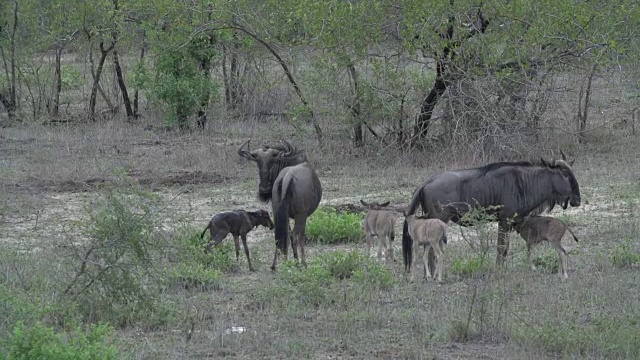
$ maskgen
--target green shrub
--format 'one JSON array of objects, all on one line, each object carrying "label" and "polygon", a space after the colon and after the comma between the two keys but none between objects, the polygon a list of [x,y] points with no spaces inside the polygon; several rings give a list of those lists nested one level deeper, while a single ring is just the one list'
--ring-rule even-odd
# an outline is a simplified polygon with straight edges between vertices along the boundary
[{"label": "green shrub", "polygon": [[559,259],[556,250],[546,250],[540,255],[533,256],[532,261],[534,265],[538,268],[542,268],[546,272],[553,273],[557,273],[559,270]]},{"label": "green shrub", "polygon": [[337,213],[334,208],[326,207],[319,207],[308,220],[306,228],[306,234],[311,242],[326,244],[330,244],[354,242],[361,242],[365,235],[361,227],[361,223],[364,218],[364,213],[359,213],[355,214],[349,213]]},{"label": "green shrub", "polygon": [[211,289],[215,290],[219,289],[222,281],[222,273],[216,269],[206,267],[202,264],[195,263],[191,264],[185,263],[180,263],[169,270],[168,275],[170,283],[181,286],[188,289],[189,288],[194,287],[202,291]]},{"label": "green shrub", "polygon": [[485,272],[490,269],[490,262],[486,255],[478,254],[472,257],[463,259],[456,259],[452,261],[451,270],[452,274],[456,275],[463,278],[468,278]]},{"label": "green shrub", "polygon": [[202,230],[191,228],[178,229],[178,235],[172,242],[181,244],[177,256],[177,262],[191,263],[195,263],[205,266],[203,268],[214,269],[224,273],[232,272],[237,270],[237,264],[235,256],[235,247],[230,236],[226,239],[217,247],[212,246],[210,253],[205,253],[206,245],[210,238],[206,234],[204,238],[200,238]]},{"label": "green shrub", "polygon": [[158,208],[158,197],[133,185],[115,187],[102,190],[101,196],[85,206],[89,219],[78,224],[87,241],[71,243],[72,252],[66,255],[70,260],[75,272],[63,292],[71,302],[78,304],[78,309],[88,321],[102,320],[118,325],[137,319],[145,318],[153,311],[158,293],[157,281],[153,277],[150,249],[156,238],[155,230],[157,226],[153,212]]},{"label": "green shrub", "polygon": [[555,354],[561,358],[606,358],[631,359],[640,357],[640,349],[637,338],[640,331],[640,323],[634,309],[622,316],[610,317],[596,316],[588,322],[577,325],[573,319],[557,320],[548,322],[541,326],[527,326],[515,330],[513,338],[518,342],[541,347],[547,351]]},{"label": "green shrub", "polygon": [[633,251],[630,239],[626,239],[624,242],[618,245],[613,249],[612,254],[612,262],[615,267],[620,268],[632,268],[640,264],[640,254],[634,251]]},{"label": "green shrub", "polygon": [[69,90],[76,89],[82,86],[83,82],[82,76],[80,71],[76,67],[69,65],[61,65],[60,72],[62,84],[62,90]]},{"label": "green shrub", "polygon": [[105,338],[112,332],[111,328],[103,324],[89,326],[85,331],[79,328],[69,334],[56,332],[53,328],[45,326],[39,322],[29,328],[22,323],[18,321],[9,337],[4,342],[4,349],[1,355],[7,360],[28,360],[32,359],[63,360],[116,359],[120,358],[115,346],[108,344]]}]

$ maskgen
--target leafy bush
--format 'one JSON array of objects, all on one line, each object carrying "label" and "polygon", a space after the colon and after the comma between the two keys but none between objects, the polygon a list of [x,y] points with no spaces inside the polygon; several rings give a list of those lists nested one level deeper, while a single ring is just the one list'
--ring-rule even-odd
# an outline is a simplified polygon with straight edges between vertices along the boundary
[{"label": "leafy bush", "polygon": [[53,328],[45,326],[38,322],[30,327],[25,326],[22,322],[18,322],[10,335],[3,343],[5,349],[0,354],[7,360],[19,360],[41,359],[54,360],[116,359],[120,358],[115,346],[108,344],[105,338],[112,332],[111,328],[104,324],[92,325],[85,331],[79,328],[68,334],[58,333]]},{"label": "leafy bush", "polygon": [[490,262],[486,256],[482,254],[478,254],[472,257],[463,259],[456,259],[452,261],[451,270],[452,274],[456,275],[463,278],[469,278],[487,271],[490,269]]},{"label": "leafy bush", "polygon": [[62,84],[62,90],[69,90],[76,89],[82,86],[83,82],[82,75],[80,71],[76,67],[69,65],[61,65],[60,72]]},{"label": "leafy bush", "polygon": [[532,260],[534,265],[538,268],[542,268],[546,272],[553,273],[557,273],[559,270],[559,259],[556,250],[550,250],[545,252],[541,255],[533,256]]},{"label": "leafy bush", "polygon": [[338,281],[350,281],[368,287],[373,286],[380,289],[388,289],[393,283],[393,274],[389,268],[370,259],[358,252],[333,251],[321,254],[311,259],[306,268],[302,268],[292,260],[282,262],[279,268],[279,277],[277,282],[257,291],[254,295],[261,307],[268,303],[277,306],[290,306],[291,301],[283,300],[283,296],[290,298],[306,306],[318,306],[329,303],[332,298],[333,284]]},{"label": "leafy bush", "polygon": [[169,270],[168,275],[170,282],[174,284],[178,284],[186,288],[194,287],[200,289],[200,290],[219,289],[222,279],[222,273],[216,269],[207,267],[202,264],[196,263],[191,264],[185,263],[180,263]]},{"label": "leafy bush", "polygon": [[632,268],[636,266],[640,265],[640,254],[633,251],[630,240],[626,239],[624,242],[618,245],[613,249],[612,256],[612,262],[615,267],[620,268]]},{"label": "leafy bush", "polygon": [[365,235],[361,227],[361,223],[364,218],[364,213],[359,213],[355,214],[349,213],[339,214],[334,209],[329,207],[319,207],[308,220],[306,228],[306,233],[310,241],[325,244],[331,244],[353,242],[361,242]]},{"label": "leafy bush", "polygon": [[196,263],[209,269],[213,269],[225,273],[237,270],[237,263],[235,257],[235,248],[233,242],[230,237],[222,242],[219,246],[211,248],[210,253],[205,253],[206,246],[209,239],[206,234],[203,239],[200,238],[201,230],[190,228],[179,229],[177,239],[173,240],[180,244],[177,261],[189,264]]},{"label": "leafy bush", "polygon": [[99,319],[120,325],[133,319],[146,317],[149,311],[153,311],[158,288],[156,287],[157,281],[150,279],[155,274],[149,271],[152,265],[150,247],[154,243],[156,224],[152,213],[157,207],[157,197],[133,185],[118,187],[118,190],[108,188],[101,192],[101,197],[85,206],[89,219],[78,224],[87,241],[79,242],[71,242],[72,253],[67,255],[75,269],[75,274],[62,293],[79,305],[79,311],[89,320]]}]

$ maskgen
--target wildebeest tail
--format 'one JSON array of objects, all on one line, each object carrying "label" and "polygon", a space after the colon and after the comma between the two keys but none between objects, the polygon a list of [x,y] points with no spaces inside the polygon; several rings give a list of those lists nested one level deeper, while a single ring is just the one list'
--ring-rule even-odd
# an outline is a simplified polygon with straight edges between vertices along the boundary
[{"label": "wildebeest tail", "polygon": [[209,230],[211,223],[209,222],[203,231],[200,236],[200,239],[203,239],[204,236],[207,231],[208,230]]},{"label": "wildebeest tail", "polygon": [[[288,186],[285,193],[279,192],[282,196],[280,204],[274,215],[275,236],[276,242],[276,247],[283,253],[285,253],[287,249],[287,241],[289,234],[289,205],[294,187],[293,182],[289,182]],[[283,186],[281,182],[279,186]]]},{"label": "wildebeest tail", "polygon": [[409,204],[406,215],[411,215],[415,214],[416,211],[418,206],[422,204],[422,198],[423,194],[422,187],[419,187],[415,192],[413,195],[411,202]]},{"label": "wildebeest tail", "polygon": [[567,229],[573,237],[576,242],[579,242],[577,237],[573,231],[572,231],[570,227],[566,226]]},{"label": "wildebeest tail", "polygon": [[406,218],[403,223],[402,246],[402,250],[404,263],[405,271],[409,272],[411,267],[412,259],[412,251],[413,247],[412,244],[413,242],[408,230],[408,223]]}]

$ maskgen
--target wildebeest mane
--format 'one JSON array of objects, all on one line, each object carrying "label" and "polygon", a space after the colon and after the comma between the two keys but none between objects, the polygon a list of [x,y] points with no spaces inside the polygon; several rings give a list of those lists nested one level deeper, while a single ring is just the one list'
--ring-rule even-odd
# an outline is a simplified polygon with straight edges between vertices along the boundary
[{"label": "wildebeest mane", "polygon": [[480,167],[474,168],[478,173],[483,176],[490,172],[498,170],[507,167],[518,167],[529,168],[539,166],[545,166],[540,163],[529,161],[520,161],[516,162],[500,162],[490,163]]}]

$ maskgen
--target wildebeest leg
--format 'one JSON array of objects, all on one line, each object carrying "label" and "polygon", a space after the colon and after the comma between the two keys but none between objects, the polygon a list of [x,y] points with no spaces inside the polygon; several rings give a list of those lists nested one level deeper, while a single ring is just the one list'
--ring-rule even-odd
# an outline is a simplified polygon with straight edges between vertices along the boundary
[{"label": "wildebeest leg", "polygon": [[[307,267],[304,247],[305,245],[305,240],[306,218],[306,213],[305,215],[297,216],[295,219],[294,229],[293,231],[294,237],[296,244],[300,246],[301,264],[303,267]],[[294,254],[297,260],[297,248]]]},{"label": "wildebeest leg", "polygon": [[205,252],[209,253],[213,244],[219,244],[228,235],[228,231],[224,229],[218,229],[211,233],[211,238],[208,244],[207,245]]},{"label": "wildebeest leg", "polygon": [[432,246],[434,250],[436,261],[436,265],[435,276],[437,273],[437,281],[442,283],[443,263],[444,259],[444,255],[442,247],[442,244],[439,240],[438,243],[434,246]]},{"label": "wildebeest leg", "polygon": [[[435,274],[432,274],[430,268],[430,263],[428,254],[432,247],[431,244],[428,243],[424,245],[423,259],[424,267],[426,272],[426,276],[425,276],[427,281],[430,281]],[[434,272],[438,271],[436,269]]]},{"label": "wildebeest leg", "polygon": [[375,237],[375,245],[376,243],[378,249],[377,252],[377,258],[379,262],[382,261],[382,256],[383,248],[384,246],[386,250],[385,238],[380,236],[376,234]]},{"label": "wildebeest leg", "polygon": [[391,263],[394,263],[395,261],[394,257],[393,240],[395,236],[392,232],[387,239],[388,248],[387,249],[387,256],[391,261]]},{"label": "wildebeest leg", "polygon": [[566,258],[567,258],[566,252],[559,242],[553,241],[554,242],[550,242],[554,248],[555,248],[558,253],[559,257],[559,263],[560,267],[559,272],[565,279],[568,279]]},{"label": "wildebeest leg", "polygon": [[249,270],[253,272],[255,270],[252,265],[250,258],[250,256],[247,244],[246,234],[242,235],[242,242],[244,250],[247,260],[249,268]]},{"label": "wildebeest leg", "polygon": [[236,260],[238,263],[239,259],[239,237],[235,235],[233,235],[234,242],[235,248]]},{"label": "wildebeest leg", "polygon": [[276,250],[275,250],[272,264],[271,268],[274,272],[276,269],[276,267],[279,255],[280,254],[280,250],[276,248]]},{"label": "wildebeest leg", "polygon": [[531,257],[532,249],[533,245],[528,242],[527,243],[527,259],[529,264],[532,271],[536,271],[536,269],[535,265],[534,265]]},{"label": "wildebeest leg", "polygon": [[508,234],[509,236],[509,229],[508,225],[504,224],[501,222],[499,226],[498,233],[497,256],[496,261],[496,265],[500,267],[503,266],[508,253],[509,241]]},{"label": "wildebeest leg", "polygon": [[392,244],[391,239],[389,235],[385,235],[384,241],[386,254],[386,262],[391,265],[394,261],[394,257]]},{"label": "wildebeest leg", "polygon": [[366,232],[365,241],[366,239],[366,253],[368,258],[370,257],[370,253],[372,245],[372,235],[368,232]]}]

